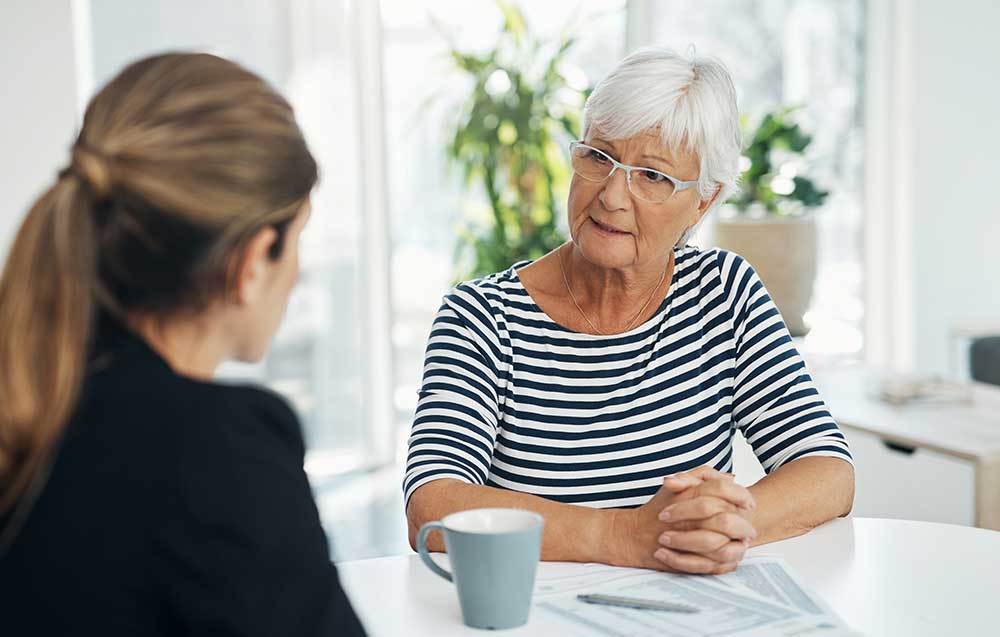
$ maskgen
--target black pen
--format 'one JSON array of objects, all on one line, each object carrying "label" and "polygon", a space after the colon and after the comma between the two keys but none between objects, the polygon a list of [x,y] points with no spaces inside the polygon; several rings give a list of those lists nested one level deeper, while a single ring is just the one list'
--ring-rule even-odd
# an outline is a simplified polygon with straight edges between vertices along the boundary
[{"label": "black pen", "polygon": [[587,603],[650,610],[657,610],[687,613],[695,613],[700,612],[698,608],[684,604],[637,598],[597,594],[579,594],[576,598]]}]

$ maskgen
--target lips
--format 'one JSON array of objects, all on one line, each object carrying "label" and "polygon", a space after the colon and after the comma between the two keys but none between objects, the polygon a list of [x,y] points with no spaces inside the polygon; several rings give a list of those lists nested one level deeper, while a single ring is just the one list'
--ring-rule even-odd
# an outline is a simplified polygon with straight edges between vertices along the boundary
[{"label": "lips", "polygon": [[627,235],[631,233],[619,229],[609,224],[601,222],[593,218],[591,218],[592,223],[600,230],[609,234],[622,235]]}]

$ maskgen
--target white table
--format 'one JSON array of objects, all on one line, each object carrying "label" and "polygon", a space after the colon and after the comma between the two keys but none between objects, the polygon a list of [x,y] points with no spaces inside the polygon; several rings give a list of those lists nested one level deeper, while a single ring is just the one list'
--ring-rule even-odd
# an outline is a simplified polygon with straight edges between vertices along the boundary
[{"label": "white table", "polygon": [[[801,581],[822,597],[852,628],[872,637],[967,636],[1000,634],[1000,532],[935,523],[859,518],[832,521],[806,535],[750,550],[750,555],[777,555],[784,558]],[[341,580],[369,633],[380,636],[435,637],[490,634],[463,626],[454,587],[429,571],[415,554],[339,563]],[[538,577],[582,568],[578,564],[541,563]],[[545,634],[531,619],[524,627],[495,633],[514,636]]]}]

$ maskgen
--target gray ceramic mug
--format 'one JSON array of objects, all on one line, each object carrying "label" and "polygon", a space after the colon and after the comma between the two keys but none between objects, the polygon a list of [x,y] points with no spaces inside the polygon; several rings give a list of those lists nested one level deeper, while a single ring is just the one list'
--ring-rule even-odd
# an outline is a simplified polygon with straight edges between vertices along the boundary
[{"label": "gray ceramic mug", "polygon": [[[416,543],[421,559],[436,574],[455,583],[465,624],[476,628],[499,629],[511,628],[525,624],[529,614],[536,570],[540,557],[543,518],[539,514],[519,509],[488,508],[469,510],[448,515],[440,521],[430,522],[421,526]],[[426,546],[426,536],[432,529],[442,532],[452,571],[446,571],[432,560]]]}]

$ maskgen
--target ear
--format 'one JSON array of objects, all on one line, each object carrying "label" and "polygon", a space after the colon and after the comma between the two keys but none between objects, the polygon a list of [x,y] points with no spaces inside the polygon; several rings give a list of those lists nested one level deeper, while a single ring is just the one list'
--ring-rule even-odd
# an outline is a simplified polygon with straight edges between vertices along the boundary
[{"label": "ear", "polygon": [[720,194],[722,189],[721,183],[716,189],[713,195],[708,199],[700,200],[697,207],[697,215],[693,224],[692,224],[685,230],[685,234],[681,235],[683,237],[691,232],[699,223]]},{"label": "ear", "polygon": [[722,186],[723,185],[719,184],[712,196],[708,199],[700,201],[698,207],[698,218],[700,221],[701,218],[707,211],[719,196],[721,194]]},{"label": "ear", "polygon": [[237,258],[234,282],[234,292],[233,297],[237,304],[244,305],[251,304],[262,295],[267,283],[268,275],[273,264],[273,260],[269,253],[271,248],[279,238],[277,231],[272,226],[266,226],[253,235],[242,254]]}]

